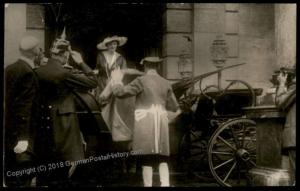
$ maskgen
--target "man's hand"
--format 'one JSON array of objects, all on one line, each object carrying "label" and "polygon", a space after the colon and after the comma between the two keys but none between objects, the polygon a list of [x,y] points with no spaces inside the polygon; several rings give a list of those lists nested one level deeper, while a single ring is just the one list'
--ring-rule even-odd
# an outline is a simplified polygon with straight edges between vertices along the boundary
[{"label": "man's hand", "polygon": [[22,153],[27,150],[28,146],[28,141],[26,140],[22,140],[24,141],[18,141],[17,145],[14,147],[14,152],[17,153]]},{"label": "man's hand", "polygon": [[282,72],[280,72],[280,73],[277,78],[277,79],[279,83],[279,85],[285,86],[284,85],[286,84],[287,78],[288,75],[286,73]]},{"label": "man's hand", "polygon": [[81,54],[75,51],[71,51],[70,53],[72,53],[70,55],[74,61],[77,65],[81,65],[83,62],[83,60]]}]

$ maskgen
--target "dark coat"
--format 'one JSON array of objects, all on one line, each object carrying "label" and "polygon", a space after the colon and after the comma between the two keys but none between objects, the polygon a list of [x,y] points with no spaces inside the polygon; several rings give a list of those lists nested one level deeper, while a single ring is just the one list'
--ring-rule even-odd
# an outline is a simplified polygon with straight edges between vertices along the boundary
[{"label": "dark coat", "polygon": [[[112,87],[114,96],[121,97],[136,96],[135,111],[146,109],[150,109],[153,104],[162,106],[163,110],[173,111],[177,111],[178,107],[179,107],[169,82],[157,74],[149,74],[137,78],[126,86],[119,85],[115,85]],[[166,156],[170,155],[169,131],[168,122],[168,116],[166,112],[160,115],[159,133],[157,135],[155,132],[155,122],[154,117],[155,116],[148,112],[146,116],[139,120],[135,119],[135,124],[134,128],[133,137],[132,149],[139,155],[157,154]],[[158,148],[155,148],[155,141],[156,137],[158,141]]]},{"label": "dark coat", "polygon": [[276,103],[278,107],[282,110],[287,112],[286,119],[286,120],[282,134],[282,148],[287,149],[285,148],[296,147],[296,84],[292,84],[285,93],[276,97]]},{"label": "dark coat", "polygon": [[82,91],[86,92],[90,89],[95,88],[97,84],[96,78],[92,72],[86,73],[63,68],[60,61],[53,59],[49,59],[48,64],[37,69],[36,71],[39,80],[41,92],[41,125],[39,129],[38,144],[36,148],[38,153],[47,156],[47,152],[54,152],[62,160],[67,160],[71,161],[83,159],[84,157],[84,150],[82,136],[80,129],[76,112],[75,100],[76,98],[72,91]]},{"label": "dark coat", "polygon": [[[27,151],[22,154],[24,156],[19,159],[30,160],[31,156],[34,138],[36,122],[35,117],[38,102],[37,98],[38,84],[37,78],[34,71],[29,64],[22,60],[18,60],[17,62],[8,66],[5,70],[5,144],[6,148],[12,151],[18,140],[29,140],[29,145]],[[27,154],[30,154],[25,157],[23,157]],[[18,155],[19,157],[22,155]]]}]

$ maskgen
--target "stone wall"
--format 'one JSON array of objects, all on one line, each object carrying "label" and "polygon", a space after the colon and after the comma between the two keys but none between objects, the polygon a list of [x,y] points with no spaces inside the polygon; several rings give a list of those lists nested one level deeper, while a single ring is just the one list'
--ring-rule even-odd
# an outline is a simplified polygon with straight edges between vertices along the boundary
[{"label": "stone wall", "polygon": [[[194,4],[194,47],[194,75],[205,73],[214,70],[215,68],[212,64],[209,49],[213,41],[217,35],[223,35],[229,47],[229,53],[227,62],[227,65],[242,63],[246,63],[246,65],[224,71],[222,77],[224,87],[226,84],[225,79],[238,79],[246,81],[256,88],[267,88],[271,85],[269,81],[275,65],[274,30],[274,4],[206,4]],[[206,79],[203,83],[204,86],[211,84],[217,83],[217,77],[216,75]]]},{"label": "stone wall", "polygon": [[180,79],[180,75],[178,72],[178,58],[180,54],[184,51],[188,53],[192,54],[192,42],[188,41],[186,37],[192,38],[192,4],[188,3],[168,3],[165,12],[163,16],[164,25],[163,48],[162,55],[164,59],[164,64],[163,62],[164,70],[164,74],[163,74],[166,78],[171,80],[176,79]]},{"label": "stone wall", "polygon": [[276,4],[275,7],[275,39],[276,61],[276,65],[277,67],[286,66],[293,66],[296,62],[296,8],[296,4]]},{"label": "stone wall", "polygon": [[[42,11],[41,16],[38,9],[42,9],[40,5],[31,5],[31,9],[28,9],[28,4],[14,3],[10,3],[5,5],[5,14],[4,21],[5,19],[4,34],[4,67],[16,61],[20,55],[19,52],[19,43],[22,38],[26,35],[31,35],[37,37],[41,43],[40,47],[44,48],[44,28],[40,24],[41,20],[44,16]],[[31,19],[36,19],[35,22],[27,22],[27,16],[31,16],[34,15]],[[34,27],[33,25],[39,24],[39,27]]]}]

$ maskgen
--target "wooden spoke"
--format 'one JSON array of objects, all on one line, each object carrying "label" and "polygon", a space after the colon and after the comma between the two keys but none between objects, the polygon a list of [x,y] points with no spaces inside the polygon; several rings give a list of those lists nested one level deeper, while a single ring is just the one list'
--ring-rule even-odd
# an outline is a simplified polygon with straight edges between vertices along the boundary
[{"label": "wooden spoke", "polygon": [[243,135],[242,139],[241,148],[244,148],[244,144],[246,132],[246,128],[247,127],[243,126]]},{"label": "wooden spoke", "polygon": [[218,138],[229,147],[233,150],[236,151],[236,148],[235,148],[229,143],[225,140],[219,135],[217,138]]},{"label": "wooden spoke", "polygon": [[231,168],[224,179],[223,182],[226,182],[228,178],[232,172],[233,170],[236,166],[237,162],[234,162],[233,166]]},{"label": "wooden spoke", "polygon": [[230,128],[231,132],[235,143],[237,147],[238,148],[239,148],[239,144],[238,139],[236,136],[235,132],[233,130],[231,126]]},{"label": "wooden spoke", "polygon": [[212,151],[213,154],[217,154],[226,155],[232,155],[235,154],[231,152],[217,151]]},{"label": "wooden spoke", "polygon": [[255,162],[250,159],[249,162],[254,166],[256,166]]},{"label": "wooden spoke", "polygon": [[235,159],[233,158],[230,159],[215,167],[214,166],[214,170],[215,170],[233,161]]}]

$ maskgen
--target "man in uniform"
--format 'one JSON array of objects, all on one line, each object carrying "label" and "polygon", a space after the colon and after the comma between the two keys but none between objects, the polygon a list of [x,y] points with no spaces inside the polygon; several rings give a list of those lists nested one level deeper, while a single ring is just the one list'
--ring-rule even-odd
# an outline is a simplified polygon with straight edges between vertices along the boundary
[{"label": "man in uniform", "polygon": [[159,167],[159,171],[161,186],[170,186],[169,177],[169,171],[167,161],[170,151],[168,117],[167,111],[177,112],[180,111],[170,83],[159,75],[157,72],[158,67],[162,60],[157,57],[146,57],[141,62],[145,67],[145,71],[146,75],[138,77],[126,86],[122,84],[123,73],[120,70],[112,71],[112,90],[114,95],[118,97],[123,97],[136,96],[135,112],[135,123],[132,140],[132,151],[140,158],[142,165],[143,182],[146,187],[152,186],[153,167],[157,165]]},{"label": "man in uniform", "polygon": [[295,185],[296,159],[296,80],[295,69],[294,67],[292,74],[283,70],[282,69],[277,78],[279,83],[276,94],[276,103],[279,108],[284,111],[287,112],[286,119],[282,135],[282,149],[283,155],[288,156],[289,160],[290,172],[290,176],[293,183]]},{"label": "man in uniform", "polygon": [[21,57],[14,63],[6,67],[5,72],[5,151],[5,180],[6,178],[5,184],[8,186],[29,186],[34,173],[26,174],[19,176],[15,176],[11,174],[14,171],[25,169],[30,167],[32,164],[34,133],[36,125],[34,114],[36,114],[37,105],[38,82],[34,71],[36,58],[38,58],[40,53],[39,42],[35,37],[27,36],[21,40],[19,47]]},{"label": "man in uniform", "polygon": [[54,184],[59,183],[65,184],[69,179],[73,173],[76,165],[69,165],[72,163],[84,159],[84,151],[85,143],[79,125],[75,104],[75,96],[74,91],[81,91],[85,92],[97,87],[97,79],[90,67],[84,63],[81,55],[77,52],[71,50],[69,41],[61,38],[55,40],[51,49],[51,57],[45,66],[41,66],[36,70],[40,84],[41,94],[41,125],[38,131],[36,150],[43,165],[55,164],[52,166],[47,166],[48,170],[44,177],[46,181]]}]

